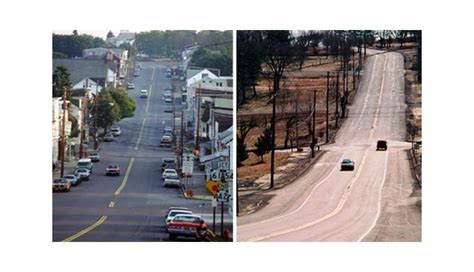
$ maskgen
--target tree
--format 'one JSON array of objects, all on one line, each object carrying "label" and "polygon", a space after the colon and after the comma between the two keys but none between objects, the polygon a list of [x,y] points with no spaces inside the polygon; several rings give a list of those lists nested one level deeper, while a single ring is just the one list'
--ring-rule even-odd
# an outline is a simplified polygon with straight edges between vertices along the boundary
[{"label": "tree", "polygon": [[237,136],[237,163],[238,167],[242,166],[242,162],[246,160],[248,158],[248,154],[246,150],[246,145],[243,139],[239,136]]},{"label": "tree", "polygon": [[118,87],[120,88],[108,88],[108,90],[114,101],[113,103],[119,106],[120,118],[121,119],[129,117],[132,117],[136,108],[136,105],[134,100],[128,96],[127,92],[124,88]]},{"label": "tree", "polygon": [[271,128],[267,127],[266,127],[262,135],[261,134],[254,145],[256,148],[255,154],[260,157],[260,163],[263,163],[263,155],[267,153],[271,150],[272,150]]},{"label": "tree", "polygon": [[220,52],[216,51],[212,51],[208,49],[204,48],[200,48],[194,52],[191,61],[192,66],[205,67],[219,69],[221,75],[228,76],[232,75],[232,55],[225,55]]},{"label": "tree", "polygon": [[238,97],[237,105],[239,106],[247,102],[246,92],[249,87],[253,87],[254,97],[257,95],[255,87],[257,79],[261,71],[262,58],[261,47],[261,32],[257,31],[237,31],[237,99]]},{"label": "tree", "polygon": [[107,128],[115,122],[120,120],[121,115],[120,110],[120,106],[116,103],[111,94],[109,90],[105,90],[100,93],[97,99],[97,126],[104,128],[107,132]]},{"label": "tree", "polygon": [[[66,67],[62,65],[61,65],[59,66],[58,66],[53,74],[53,98],[56,97],[62,97],[63,95],[64,90],[71,90],[72,86],[70,79],[70,73],[68,72]],[[68,95],[67,100],[70,100],[71,95],[69,91],[67,94]]]},{"label": "tree", "polygon": [[66,55],[70,58],[77,57],[82,57],[83,50],[88,48],[101,47],[105,47],[105,42],[103,39],[89,35],[84,34],[80,35],[59,35],[53,34],[53,52],[57,52],[62,53]]}]

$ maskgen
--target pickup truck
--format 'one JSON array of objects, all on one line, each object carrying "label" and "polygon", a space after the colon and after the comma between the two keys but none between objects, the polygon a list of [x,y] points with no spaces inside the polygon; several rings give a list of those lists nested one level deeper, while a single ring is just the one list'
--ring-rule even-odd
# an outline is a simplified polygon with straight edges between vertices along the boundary
[{"label": "pickup truck", "polygon": [[188,214],[178,214],[170,221],[168,227],[169,239],[172,240],[176,239],[178,236],[191,237],[196,237],[196,234],[199,228],[204,224],[204,220],[200,216]]}]

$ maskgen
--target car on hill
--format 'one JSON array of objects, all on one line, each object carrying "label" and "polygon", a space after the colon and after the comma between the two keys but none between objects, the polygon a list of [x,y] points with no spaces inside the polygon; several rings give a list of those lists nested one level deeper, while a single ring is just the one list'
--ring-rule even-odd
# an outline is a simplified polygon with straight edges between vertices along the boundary
[{"label": "car on hill", "polygon": [[168,167],[172,165],[175,166],[176,166],[176,160],[173,158],[162,158],[161,169],[163,171],[167,168],[176,168],[174,167]]},{"label": "car on hill", "polygon": [[63,179],[65,179],[71,183],[71,186],[76,186],[80,184],[81,182],[81,180],[77,178],[78,177],[74,174],[68,174],[63,176]]},{"label": "car on hill", "polygon": [[169,135],[163,135],[160,142],[160,147],[170,147],[172,143],[172,137]]},{"label": "car on hill", "polygon": [[71,187],[71,184],[69,180],[63,178],[59,178],[53,180],[52,188],[53,192],[62,191],[69,192]]},{"label": "car on hill", "polygon": [[116,126],[112,126],[111,130],[111,134],[115,137],[120,136],[121,134],[121,130],[119,126],[115,125]]},{"label": "car on hill", "polygon": [[106,167],[105,171],[105,175],[115,175],[120,176],[120,169],[118,165],[108,165],[110,166]]},{"label": "car on hill", "polygon": [[162,178],[163,182],[168,176],[178,176],[178,174],[176,170],[177,169],[166,169],[163,171]]},{"label": "car on hill", "polygon": [[380,150],[387,150],[387,142],[384,140],[379,140],[377,141],[377,145],[376,149],[377,151]]},{"label": "car on hill", "polygon": [[89,181],[90,175],[91,174],[89,169],[85,168],[78,168],[75,170],[75,174],[82,182],[82,180],[87,181]]},{"label": "car on hill", "polygon": [[341,171],[347,170],[351,170],[351,171],[355,169],[355,162],[353,160],[349,159],[344,159],[341,163]]},{"label": "car on hill", "polygon": [[114,137],[112,133],[107,133],[104,137],[104,142],[110,142],[114,141]]},{"label": "car on hill", "polygon": [[100,158],[99,153],[95,152],[91,152],[90,154],[89,152],[88,158],[91,159],[92,162],[99,162],[100,160]]},{"label": "car on hill", "polygon": [[189,209],[185,208],[178,208],[172,209],[170,208],[165,216],[165,222],[166,230],[170,222],[176,215],[181,214],[193,214]]},{"label": "car on hill", "polygon": [[178,187],[182,184],[181,183],[180,179],[178,175],[167,175],[163,182],[163,186],[166,187],[172,186],[173,187]]},{"label": "car on hill", "polygon": [[198,229],[205,224],[204,220],[200,216],[191,214],[177,214],[169,223],[167,228],[169,235],[169,240],[173,240],[180,236],[189,237],[197,237],[197,233]]}]

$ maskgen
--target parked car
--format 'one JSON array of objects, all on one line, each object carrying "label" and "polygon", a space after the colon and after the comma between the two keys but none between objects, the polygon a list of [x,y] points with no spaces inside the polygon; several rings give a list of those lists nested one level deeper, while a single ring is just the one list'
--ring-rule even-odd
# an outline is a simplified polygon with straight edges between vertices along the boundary
[{"label": "parked car", "polygon": [[172,103],[173,101],[172,96],[170,95],[165,95],[164,97],[164,101],[167,103]]},{"label": "parked car", "polygon": [[111,130],[111,134],[114,136],[120,136],[121,134],[121,130],[119,126],[112,126]]},{"label": "parked car", "polygon": [[136,86],[132,83],[128,83],[127,88],[128,89],[134,89],[135,87]]},{"label": "parked car", "polygon": [[170,147],[172,143],[172,137],[168,135],[163,135],[160,142],[160,147]]},{"label": "parked car", "polygon": [[115,175],[120,176],[120,169],[118,165],[108,165],[110,166],[106,167],[105,171],[105,175]]},{"label": "parked car", "polygon": [[173,111],[172,106],[173,105],[166,105],[165,108],[164,112],[172,113],[171,112]]},{"label": "parked car", "polygon": [[89,170],[85,168],[78,168],[75,170],[75,174],[80,180],[89,181],[90,173],[91,175],[90,170]]},{"label": "parked car", "polygon": [[71,184],[69,180],[62,178],[57,178],[59,179],[54,179],[53,182],[52,186],[53,192],[60,191],[64,191],[69,192],[71,187]]},{"label": "parked car", "polygon": [[176,215],[181,214],[189,214],[191,215],[192,213],[189,209],[185,208],[178,208],[172,209],[170,208],[165,216],[165,222],[166,230],[170,222]]},{"label": "parked car", "polygon": [[88,158],[91,159],[92,162],[98,162],[100,161],[100,157],[98,153],[94,152],[93,152],[89,153],[89,154]]},{"label": "parked car", "polygon": [[114,137],[112,133],[107,133],[104,137],[104,142],[112,142],[114,139]]},{"label": "parked car", "polygon": [[168,227],[169,239],[172,240],[176,239],[178,236],[191,237],[196,237],[196,234],[199,228],[205,223],[200,216],[196,215],[188,214],[177,214],[169,223]]},{"label": "parked car", "polygon": [[179,187],[181,184],[181,183],[180,179],[178,175],[167,175],[163,182],[163,186],[166,187],[171,186],[175,187]]},{"label": "parked car", "polygon": [[83,158],[79,160],[76,166],[76,168],[84,168],[88,169],[92,174],[93,165],[92,160],[89,158]]},{"label": "parked car", "polygon": [[379,150],[387,150],[387,142],[384,140],[378,140],[377,142],[377,146],[376,150],[378,151]]},{"label": "parked car", "polygon": [[177,176],[178,174],[176,170],[177,169],[166,169],[163,171],[162,178],[164,180],[169,176]]},{"label": "parked car", "polygon": [[349,159],[344,159],[341,163],[341,171],[348,170],[354,170],[355,166],[355,162]]},{"label": "parked car", "polygon": [[169,168],[171,168],[167,166],[170,165],[171,165],[171,164],[175,166],[176,161],[175,160],[174,158],[162,158],[161,170],[163,171],[164,169]]},{"label": "parked car", "polygon": [[77,178],[75,174],[68,174],[64,176],[63,175],[63,179],[65,179],[71,183],[71,186],[76,186],[80,184],[81,182],[81,180]]}]

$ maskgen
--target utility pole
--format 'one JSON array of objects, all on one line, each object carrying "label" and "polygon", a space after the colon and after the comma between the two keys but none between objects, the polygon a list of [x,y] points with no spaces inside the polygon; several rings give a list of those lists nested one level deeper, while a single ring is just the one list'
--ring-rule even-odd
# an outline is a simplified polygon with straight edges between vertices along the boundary
[{"label": "utility pole", "polygon": [[199,132],[200,126],[200,120],[201,96],[201,84],[199,84],[198,94],[197,113],[197,120],[196,118],[197,126],[197,130],[195,144],[195,150],[201,151],[200,150],[200,144],[199,140],[200,130]]},{"label": "utility pole", "polygon": [[326,143],[330,142],[329,141],[329,86],[330,72],[327,72],[327,81],[326,98]]},{"label": "utility pole", "polygon": [[65,139],[66,137],[65,132],[66,120],[68,117],[67,111],[68,111],[67,103],[66,98],[67,100],[67,89],[64,89],[63,92],[63,114],[62,119],[63,117],[62,124],[62,131],[60,155],[61,161],[60,176],[63,177],[64,175],[64,164],[65,146]]},{"label": "utility pole", "polygon": [[274,186],[274,169],[275,163],[274,165],[275,141],[276,120],[276,99],[277,91],[279,90],[274,89],[274,91],[272,101],[272,109],[271,130],[272,134],[271,139],[271,169],[270,184],[270,188],[268,189],[272,189]]},{"label": "utility pole", "polygon": [[84,89],[84,94],[82,106],[82,111],[81,109],[82,114],[81,129],[80,143],[80,147],[79,158],[83,158],[84,156],[84,149],[83,149],[85,133],[85,125],[86,119],[85,117],[87,113],[86,111],[88,104],[88,90],[89,92],[88,78],[86,78],[86,85]]},{"label": "utility pole", "polygon": [[338,124],[339,112],[338,113],[339,105],[339,72],[337,72],[336,83],[336,111],[335,116],[336,118],[335,127],[338,128]]},{"label": "utility pole", "polygon": [[315,156],[314,152],[315,142],[315,131],[316,113],[316,89],[314,89],[313,102],[313,108],[312,125],[312,134],[311,151],[311,157],[314,158]]},{"label": "utility pole", "polygon": [[352,78],[353,86],[353,90],[355,90],[355,59],[354,57],[355,53],[356,52],[352,51]]}]

